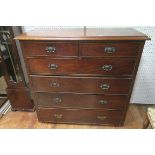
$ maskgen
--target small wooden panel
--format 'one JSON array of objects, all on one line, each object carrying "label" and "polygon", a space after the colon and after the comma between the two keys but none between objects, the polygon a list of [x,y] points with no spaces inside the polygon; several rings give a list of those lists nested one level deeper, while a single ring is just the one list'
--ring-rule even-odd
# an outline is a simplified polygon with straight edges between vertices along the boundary
[{"label": "small wooden panel", "polygon": [[85,93],[91,93],[95,94],[99,93],[104,94],[128,94],[131,84],[132,79],[130,78],[118,78],[101,78],[93,77],[95,78],[89,77],[63,77],[56,77],[40,76],[31,76],[32,88],[35,91],[39,91],[58,92],[66,92]]},{"label": "small wooden panel", "polygon": [[123,107],[127,104],[128,98],[128,96],[126,95],[92,95],[84,94],[86,95],[78,94],[72,94],[54,93],[47,93],[41,92],[43,93],[35,93],[37,104],[40,107],[46,107],[69,108],[98,108],[102,109],[105,108],[110,109],[114,109],[123,110]]},{"label": "small wooden panel", "polygon": [[109,124],[118,125],[120,122],[122,116],[122,112],[120,111],[111,111],[105,110],[87,109],[66,109],[48,108],[39,108],[37,111],[37,113],[39,121],[57,123],[67,123],[84,124]]},{"label": "small wooden panel", "polygon": [[12,110],[19,110],[30,111],[34,111],[35,107],[34,108],[34,104],[31,98],[29,89],[28,88],[24,86],[20,86],[21,83],[22,85],[21,81],[19,84],[12,86],[9,87],[5,90],[7,90],[7,94],[11,104]]},{"label": "small wooden panel", "polygon": [[25,56],[46,56],[50,57],[49,56],[53,57],[58,56],[62,56],[77,57],[78,55],[78,46],[76,41],[61,41],[57,42],[51,41],[23,41],[22,43],[24,51]]},{"label": "small wooden panel", "polygon": [[104,58],[102,59],[90,59],[92,58],[86,59],[87,58],[79,59],[45,59],[41,58],[33,59],[35,58],[31,59],[28,59],[27,58],[30,71],[30,74],[34,74],[51,75],[59,75],[78,74],[82,74],[87,75],[85,74],[104,75],[110,75],[129,76],[133,75],[134,71],[135,61],[137,60],[133,59],[121,59],[123,58],[117,59]]},{"label": "small wooden panel", "polygon": [[84,42],[79,44],[80,52],[81,56],[96,57],[103,57],[107,56],[120,57],[134,57],[138,56],[139,46],[140,48],[141,42],[127,42],[123,41],[119,42],[112,41],[114,42],[107,42],[99,43],[101,42],[96,43],[90,42]]}]

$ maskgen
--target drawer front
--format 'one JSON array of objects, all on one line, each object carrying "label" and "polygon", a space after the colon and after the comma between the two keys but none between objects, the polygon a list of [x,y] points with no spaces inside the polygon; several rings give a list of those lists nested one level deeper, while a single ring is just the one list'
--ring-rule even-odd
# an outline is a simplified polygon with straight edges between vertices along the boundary
[{"label": "drawer front", "polygon": [[78,56],[78,46],[76,41],[57,42],[49,42],[31,41],[32,42],[28,41],[24,41],[22,45],[23,45],[24,52],[25,56],[75,56],[73,57]]},{"label": "drawer front", "polygon": [[30,73],[31,74],[38,74],[53,75],[74,74],[78,73],[78,69],[80,68],[78,62],[78,60],[76,59],[44,59],[38,58],[36,59],[27,59],[29,67]]},{"label": "drawer front", "polygon": [[123,58],[118,59],[104,58],[102,59],[82,59],[84,60],[80,63],[82,64],[80,68],[81,70],[79,71],[83,74],[89,74],[106,75],[117,75],[126,76],[133,75],[134,71],[134,68],[136,60],[134,59],[127,59]]},{"label": "drawer front", "polygon": [[85,124],[114,124],[118,125],[120,122],[122,115],[123,114],[119,111],[108,111],[104,110],[88,109],[66,109],[48,108],[39,108],[37,111],[38,119],[41,121],[45,122],[62,123],[68,123]]},{"label": "drawer front", "polygon": [[106,58],[100,59],[92,59],[92,58],[77,60],[79,59],[44,59],[38,58],[36,59],[28,59],[29,68],[30,70],[30,74],[35,74],[54,75],[59,75],[78,74],[105,75],[119,75],[126,76],[133,75],[134,71],[134,68],[136,60],[134,59],[122,59],[124,58],[114,59],[115,58],[111,59]]},{"label": "drawer front", "polygon": [[30,75],[32,84],[31,85],[33,90],[35,91],[39,91],[58,92],[67,92],[86,93],[91,93],[95,94],[97,93],[106,94],[104,93],[111,94],[128,94],[129,92],[130,87],[132,79],[128,78],[129,79],[120,79],[115,78],[111,79],[107,78],[95,78],[89,77],[85,78],[79,77],[56,77],[38,76],[31,76]]},{"label": "drawer front", "polygon": [[83,56],[101,56],[99,57],[104,56],[102,57],[107,56],[115,56],[113,57],[120,56],[124,56],[122,57],[128,56],[126,57],[134,56],[134,57],[138,55],[139,48],[141,44],[142,43],[136,42],[110,42],[112,43],[106,42],[108,43],[80,43],[80,54]]},{"label": "drawer front", "polygon": [[37,105],[41,107],[45,107],[70,108],[99,108],[114,109],[123,110],[123,108],[127,103],[128,96],[126,95],[92,95],[84,94],[86,95],[76,94],[69,94],[51,93],[35,93],[36,98],[37,102]]}]

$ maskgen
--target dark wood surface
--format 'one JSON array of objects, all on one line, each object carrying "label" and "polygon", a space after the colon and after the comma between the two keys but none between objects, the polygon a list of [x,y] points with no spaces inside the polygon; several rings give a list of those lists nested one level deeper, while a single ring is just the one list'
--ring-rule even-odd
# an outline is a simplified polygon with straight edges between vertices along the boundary
[{"label": "dark wood surface", "polygon": [[146,36],[146,35],[131,28],[85,28],[87,29],[79,28],[76,28],[70,29],[49,30],[51,31],[44,30],[44,31],[37,30],[24,33],[19,36],[15,37],[15,39],[22,40],[147,40],[150,38]]},{"label": "dark wood surface", "polygon": [[[80,53],[81,56],[92,57],[124,57],[136,57],[138,54],[138,50],[140,46],[141,42],[125,41],[111,41],[107,42],[105,41],[103,42],[81,42],[79,46],[80,50],[79,49]],[[115,48],[115,52],[109,53],[104,50],[108,47],[112,47]]]},{"label": "dark wood surface", "polygon": [[[29,77],[31,89],[33,93],[39,121],[47,122],[60,123],[92,124],[97,124],[104,125],[108,124],[115,125],[123,125],[126,115],[130,98],[143,48],[146,39],[150,39],[145,35],[132,29],[86,29],[85,31],[82,29],[73,29],[70,31],[66,30],[62,30],[46,32],[31,32],[20,35],[15,39],[19,39],[21,43]],[[97,120],[97,115],[106,115],[106,120],[104,117],[100,117],[102,121]],[[47,52],[46,47],[54,49],[52,52]],[[105,65],[109,65],[105,71]],[[102,100],[102,104],[98,101]],[[108,102],[104,104],[106,100]]]},{"label": "dark wood surface", "polygon": [[[82,41],[84,42],[72,41],[22,41],[23,43],[23,47],[25,52],[25,56],[28,57],[34,56],[61,57],[79,57],[77,56],[86,57],[91,57],[89,56],[96,57],[133,57],[131,56],[136,57],[138,54],[138,49],[139,49],[142,42],[138,41],[137,42],[129,41],[111,41],[109,42],[105,41],[99,42],[92,41],[94,42],[86,41],[88,42]],[[111,53],[106,52],[104,48],[111,47],[115,48],[115,52]],[[55,47],[55,51],[51,52],[49,52],[45,49],[48,47]],[[78,53],[78,49],[79,47],[79,51]]]},{"label": "dark wood surface", "polygon": [[12,110],[17,111],[15,110],[28,111],[34,111],[35,108],[32,100],[30,94],[30,90],[26,87],[21,85],[23,85],[22,83],[20,84],[19,82],[18,87],[16,86],[18,85],[8,87],[7,90],[7,94],[9,99],[11,103]]},{"label": "dark wood surface", "polygon": [[43,92],[39,93],[35,93],[37,105],[41,107],[45,107],[66,108],[78,108],[87,109],[91,108],[108,109],[114,109],[123,110],[124,105],[128,103],[128,96],[126,95],[99,95],[79,94],[75,94],[67,93],[69,94],[63,93],[47,93]]},{"label": "dark wood surface", "polygon": [[[115,59],[117,58],[108,58],[96,59],[92,58],[72,59],[62,59],[56,58],[58,59],[40,58],[34,58],[32,59],[27,59],[30,72],[30,74],[34,74],[51,75],[58,75],[79,74],[84,75],[88,74],[92,76],[94,75],[98,75],[102,76],[107,75],[129,76],[132,76],[134,72],[134,70],[136,59],[130,58],[124,59],[126,58],[121,59],[123,58]],[[110,70],[106,70],[106,68],[105,68],[107,65],[111,67],[113,67],[108,69]],[[52,65],[54,67],[49,67]]]},{"label": "dark wood surface", "polygon": [[39,108],[37,113],[38,117],[39,120],[44,122],[61,123],[67,123],[84,124],[100,124],[100,125],[104,124],[119,125],[122,115],[121,111],[117,111],[103,110],[90,109],[84,110],[86,109],[66,109],[48,108]]},{"label": "dark wood surface", "polygon": [[[129,92],[132,80],[131,78],[119,78],[115,78],[89,77],[69,77],[61,76],[63,77],[56,76],[58,77],[52,76],[54,77],[42,76],[31,76],[31,85],[33,90],[36,91],[56,92],[69,92],[80,93],[84,93],[99,94],[97,93],[104,94],[128,94]],[[109,85],[109,89],[101,89],[101,85],[103,84],[107,84]]]},{"label": "dark wood surface", "polygon": [[[50,41],[38,41],[40,42],[34,41],[24,41],[23,46],[25,53],[26,56],[71,56],[73,57],[78,56],[78,47],[77,43],[79,42],[76,41],[62,41],[56,42],[52,41],[48,42]],[[54,47],[55,49],[55,51],[50,52],[45,49],[49,47]]]}]

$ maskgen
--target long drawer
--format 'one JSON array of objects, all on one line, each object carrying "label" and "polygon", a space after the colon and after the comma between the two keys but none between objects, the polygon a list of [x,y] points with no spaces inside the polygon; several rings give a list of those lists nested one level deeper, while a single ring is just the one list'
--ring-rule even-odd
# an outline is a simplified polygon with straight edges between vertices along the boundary
[{"label": "long drawer", "polygon": [[43,92],[41,93],[35,93],[37,104],[40,107],[45,107],[68,108],[99,108],[104,109],[102,108],[110,109],[114,109],[123,110],[124,107],[127,103],[128,96],[126,95],[92,95],[84,94],[86,95],[78,94],[73,94],[55,93],[47,93]]},{"label": "long drawer", "polygon": [[79,44],[80,54],[82,56],[95,56],[100,57],[111,56],[115,57],[117,56],[126,57],[124,56],[129,57],[131,56],[136,57],[138,54],[139,48],[141,44],[142,43],[136,42],[126,42],[120,41],[122,42],[105,42],[101,43],[97,42],[95,43],[91,42],[89,43],[81,43]]},{"label": "long drawer", "polygon": [[132,83],[132,78],[113,78],[93,77],[75,77],[63,76],[61,77],[57,76],[58,77],[52,76],[38,76],[32,75],[30,76],[32,89],[35,91],[39,91],[58,92],[69,92],[84,93],[88,93],[99,94],[97,93],[106,94],[128,94],[130,89],[131,81]]},{"label": "long drawer", "polygon": [[66,109],[48,108],[39,108],[37,111],[37,113],[39,121],[57,123],[68,123],[85,124],[106,124],[119,125],[120,122],[122,117],[122,113],[121,111],[107,110],[86,109]]},{"label": "long drawer", "polygon": [[24,41],[24,43],[22,44],[24,51],[24,55],[27,56],[49,56],[53,57],[58,56],[64,56],[77,57],[78,55],[78,45],[76,41],[52,41]]},{"label": "long drawer", "polygon": [[97,59],[91,59],[93,58],[87,59],[52,59],[34,58],[30,58],[32,59],[28,59],[28,63],[30,72],[30,74],[34,74],[53,75],[59,75],[78,74],[83,74],[106,75],[115,75],[130,76],[134,74],[134,68],[136,60],[136,59],[129,58],[131,59],[120,58],[114,59],[109,58]]}]

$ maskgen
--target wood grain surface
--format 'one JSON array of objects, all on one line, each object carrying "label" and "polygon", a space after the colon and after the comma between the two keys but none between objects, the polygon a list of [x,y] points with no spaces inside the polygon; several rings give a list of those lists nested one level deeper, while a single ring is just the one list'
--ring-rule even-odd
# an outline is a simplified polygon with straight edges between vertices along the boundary
[{"label": "wood grain surface", "polygon": [[0,120],[0,128],[3,129],[140,129],[143,127],[143,123],[145,114],[145,106],[147,105],[135,105],[135,104],[129,106],[127,114],[125,119],[124,126],[118,127],[110,126],[106,126],[88,125],[82,125],[64,124],[60,124],[44,123],[38,122],[37,116],[35,112],[14,112],[10,111],[7,115],[3,116]]},{"label": "wood grain surface", "polygon": [[[146,35],[133,29],[127,28],[122,28],[114,29],[108,28],[87,28],[85,29],[74,29],[66,30],[66,29],[46,31],[33,31],[26,33],[24,33],[14,39],[20,40],[29,77],[31,90],[35,97],[34,97],[38,118],[41,121],[47,122],[62,123],[92,124],[117,125],[123,125],[126,114],[133,86],[145,40],[150,39]],[[71,106],[64,109],[63,104],[58,107],[51,106],[49,100],[51,96],[46,98],[42,96],[41,98],[42,102],[38,103],[38,98],[34,94],[39,92],[42,93],[72,94],[91,95],[100,95],[97,97],[92,97],[79,101],[78,97],[69,97],[70,101],[61,102],[66,106]],[[111,102],[109,106],[102,108],[96,104],[96,100],[101,95],[126,95],[127,97],[126,102],[122,97],[120,101],[107,100]],[[88,107],[83,105],[92,98],[94,104],[91,103]],[[57,97],[52,104],[56,101],[60,102],[63,98]],[[117,103],[123,103],[121,107],[116,107]],[[75,106],[71,103],[76,99]],[[80,101],[80,107],[76,107]],[[43,98],[46,103],[48,104],[43,104]],[[93,104],[94,108],[90,108]],[[115,110],[110,108],[115,107]]]},{"label": "wood grain surface", "polygon": [[22,40],[147,40],[149,39],[146,35],[131,28],[115,28],[117,29],[111,28],[89,28],[83,29],[78,28],[74,29],[74,28],[72,29],[67,29],[53,30],[37,31],[33,31],[24,33],[16,37],[15,38],[15,39]]}]

